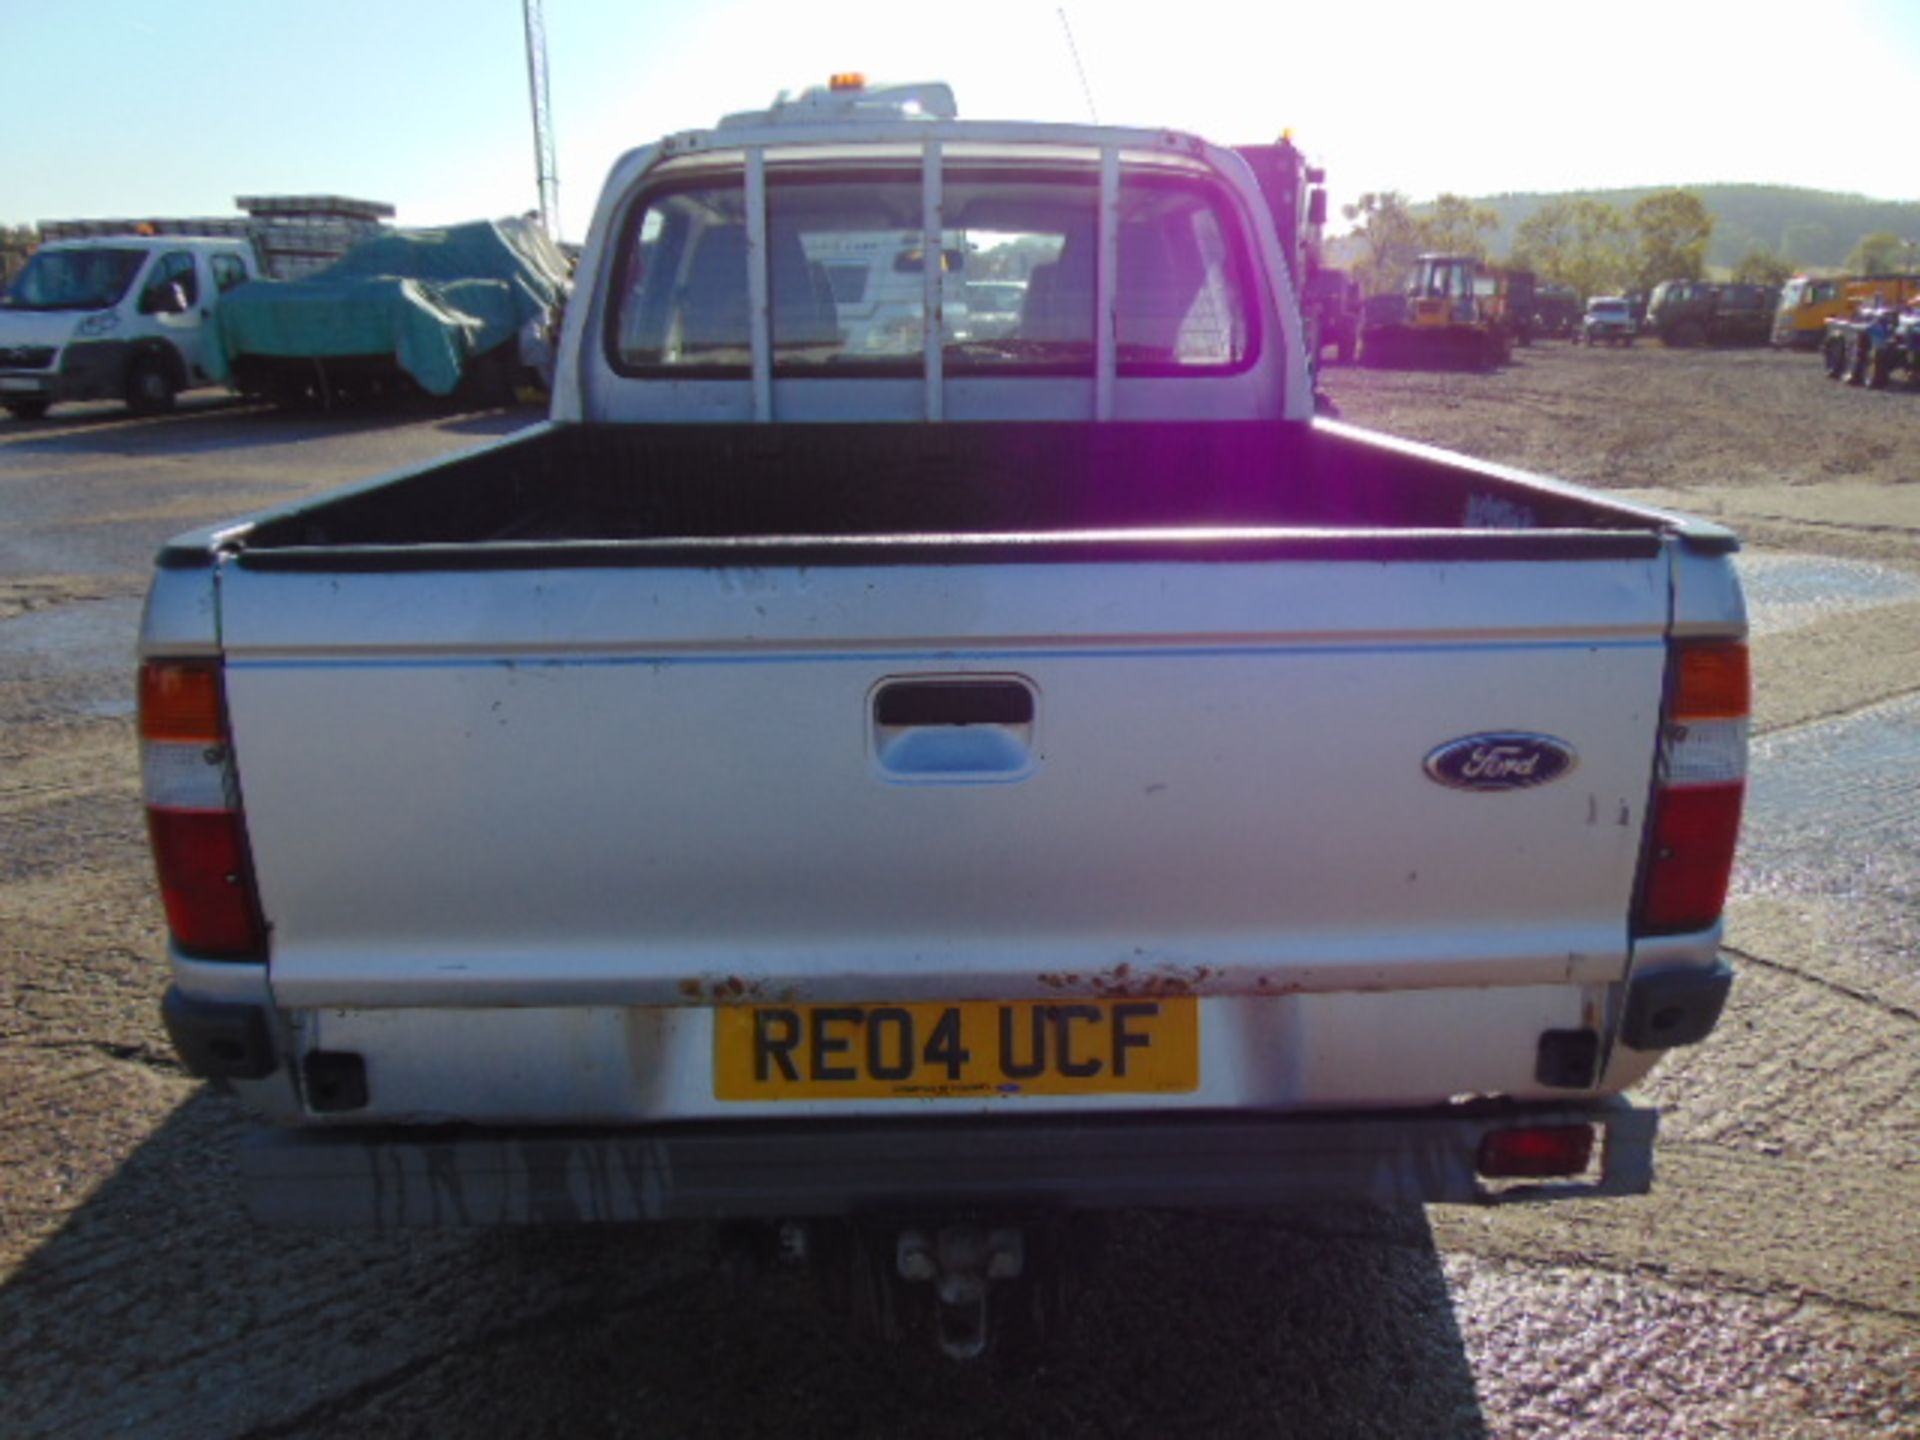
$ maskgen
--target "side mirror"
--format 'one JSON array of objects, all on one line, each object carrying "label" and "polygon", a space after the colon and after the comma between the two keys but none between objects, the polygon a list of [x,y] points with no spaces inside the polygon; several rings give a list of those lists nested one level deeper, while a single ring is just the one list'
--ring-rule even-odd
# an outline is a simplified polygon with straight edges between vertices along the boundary
[{"label": "side mirror", "polygon": [[189,307],[184,287],[176,280],[168,280],[154,283],[143,294],[139,310],[144,314],[175,315],[185,313]]}]

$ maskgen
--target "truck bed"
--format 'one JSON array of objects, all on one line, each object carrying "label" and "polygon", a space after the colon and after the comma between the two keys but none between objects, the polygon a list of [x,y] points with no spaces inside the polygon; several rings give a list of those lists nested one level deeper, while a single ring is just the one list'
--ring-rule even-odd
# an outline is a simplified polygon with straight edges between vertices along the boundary
[{"label": "truck bed", "polygon": [[[278,513],[231,536],[247,566],[286,568],[729,563],[732,551],[812,549],[817,564],[881,558],[880,540],[917,564],[933,545],[1016,540],[1001,556],[1050,538],[1084,554],[1092,547],[1241,555],[1285,545],[1326,554],[1339,533],[1346,553],[1418,537],[1422,548],[1489,554],[1579,550],[1647,554],[1678,519],[1514,472],[1325,421],[1309,427],[1281,422],[1157,424],[742,425],[544,425],[484,450]],[[1732,537],[1695,523],[1692,542],[1718,549]],[[193,549],[172,552],[174,563],[196,563]],[[1040,559],[1063,553],[1052,545],[1027,552]]]}]

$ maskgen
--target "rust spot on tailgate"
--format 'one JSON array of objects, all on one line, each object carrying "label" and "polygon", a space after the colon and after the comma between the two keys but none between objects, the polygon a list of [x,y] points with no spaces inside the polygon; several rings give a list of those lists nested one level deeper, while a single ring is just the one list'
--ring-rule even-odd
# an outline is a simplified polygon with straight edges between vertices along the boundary
[{"label": "rust spot on tailgate", "polygon": [[[1084,994],[1107,1000],[1189,997],[1238,994],[1277,997],[1305,993],[1315,988],[1311,972],[1294,972],[1283,978],[1246,969],[1225,969],[1216,966],[1136,958],[1090,974],[1074,972],[1041,972],[1034,977],[1040,986],[1055,993]],[[1393,984],[1364,982],[1340,988],[1393,989]]]},{"label": "rust spot on tailgate", "polygon": [[[692,977],[681,980],[677,986],[678,993],[689,1002],[696,1004],[744,1004],[759,1003],[767,998],[765,980],[744,978],[737,975]],[[790,990],[777,997],[785,1004],[791,997]]]},{"label": "rust spot on tailgate", "polygon": [[1054,990],[1086,991],[1105,999],[1156,998],[1198,995],[1206,990],[1210,982],[1223,978],[1221,972],[1209,966],[1190,966],[1172,962],[1159,963],[1149,968],[1137,967],[1130,962],[1120,962],[1109,969],[1084,977],[1077,974],[1043,974],[1037,977],[1041,985]]}]

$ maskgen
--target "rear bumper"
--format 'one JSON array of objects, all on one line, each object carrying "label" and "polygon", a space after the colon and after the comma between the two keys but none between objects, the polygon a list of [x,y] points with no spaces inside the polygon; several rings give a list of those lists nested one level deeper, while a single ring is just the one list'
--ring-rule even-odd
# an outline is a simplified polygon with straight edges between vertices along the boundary
[{"label": "rear bumper", "polygon": [[[250,1209],[264,1223],[375,1228],[804,1217],[962,1209],[1066,1209],[1247,1207],[1291,1203],[1489,1203],[1645,1193],[1650,1187],[1657,1111],[1614,1100],[1591,1105],[1451,1107],[1440,1111],[1276,1116],[1216,1113],[978,1121],[743,1123],[665,1126],[609,1131],[422,1129],[264,1131],[244,1144],[240,1158]],[[1596,1170],[1574,1180],[1492,1189],[1475,1174],[1475,1159],[1487,1134],[1520,1126],[1596,1124],[1603,1132]]]}]

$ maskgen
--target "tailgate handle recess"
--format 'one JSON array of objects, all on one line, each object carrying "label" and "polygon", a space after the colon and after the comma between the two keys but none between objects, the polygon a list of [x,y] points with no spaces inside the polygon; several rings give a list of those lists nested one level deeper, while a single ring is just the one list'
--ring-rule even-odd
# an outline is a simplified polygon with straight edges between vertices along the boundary
[{"label": "tailgate handle recess", "polygon": [[1032,724],[1035,698],[1027,686],[1015,681],[895,681],[884,685],[877,691],[874,704],[876,723],[883,727],[993,725],[1012,726]]},{"label": "tailgate handle recess", "polygon": [[872,742],[875,759],[890,779],[960,782],[975,780],[1003,781],[1022,777],[1034,768],[1033,736],[1036,705],[1034,689],[1024,680],[1003,677],[945,678],[884,681],[872,696]]}]

